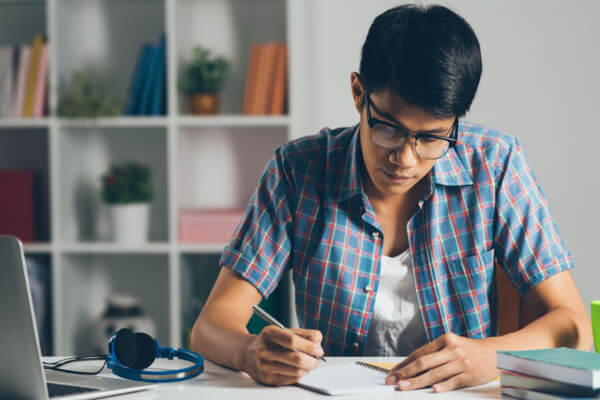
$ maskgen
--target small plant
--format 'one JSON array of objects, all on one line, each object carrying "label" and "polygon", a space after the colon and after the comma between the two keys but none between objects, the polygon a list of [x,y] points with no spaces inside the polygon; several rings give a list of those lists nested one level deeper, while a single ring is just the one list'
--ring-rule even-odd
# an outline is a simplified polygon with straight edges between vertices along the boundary
[{"label": "small plant", "polygon": [[58,113],[62,116],[74,118],[94,118],[112,116],[116,116],[121,114],[125,103],[125,95],[117,90],[115,84],[115,78],[109,73],[88,68],[73,73],[68,83],[63,83],[60,88]]},{"label": "small plant", "polygon": [[180,90],[187,95],[193,95],[199,93],[218,93],[222,91],[225,82],[229,74],[230,62],[221,56],[211,57],[210,50],[201,47],[197,47],[193,49],[191,61],[183,65],[180,76],[179,83]]},{"label": "small plant", "polygon": [[153,197],[153,192],[150,169],[146,166],[132,162],[116,165],[112,165],[109,171],[102,176],[102,197],[105,202],[109,204],[122,204],[146,202],[150,202]]}]

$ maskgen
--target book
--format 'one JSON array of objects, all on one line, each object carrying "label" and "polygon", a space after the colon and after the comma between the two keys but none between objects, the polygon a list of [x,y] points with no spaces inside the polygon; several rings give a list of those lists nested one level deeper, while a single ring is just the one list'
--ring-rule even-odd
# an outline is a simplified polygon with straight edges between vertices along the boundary
[{"label": "book", "polygon": [[287,93],[287,47],[286,43],[281,43],[278,45],[274,71],[272,95],[268,113],[274,115],[282,115],[285,113]]},{"label": "book", "polygon": [[256,87],[256,101],[253,114],[267,115],[269,108],[273,89],[275,64],[278,46],[276,42],[270,42],[264,46],[259,61],[258,77]]},{"label": "book", "polygon": [[572,396],[553,393],[548,393],[539,391],[531,390],[515,387],[504,386],[500,389],[502,394],[514,398],[526,400],[569,400],[567,399],[575,400],[598,399],[598,397]]},{"label": "book", "polygon": [[298,385],[305,388],[329,395],[338,395],[363,394],[381,391],[388,392],[392,392],[396,390],[396,385],[386,385],[385,378],[390,369],[397,364],[386,362],[382,363],[372,362],[356,362],[339,365],[331,366],[320,366],[311,371],[300,379]]},{"label": "book", "polygon": [[587,387],[561,382],[551,379],[541,378],[509,371],[500,371],[500,380],[501,386],[514,387],[522,389],[574,396],[594,397],[600,395],[600,390],[594,390]]},{"label": "book", "polygon": [[47,44],[44,44],[41,49],[39,67],[36,82],[33,110],[33,116],[38,117],[43,116],[47,89],[48,65],[48,48]]},{"label": "book", "polygon": [[137,111],[137,107],[142,93],[150,61],[149,59],[151,55],[151,44],[145,44],[141,47],[136,68],[130,87],[130,91],[127,103],[125,107],[125,115],[135,115]]},{"label": "book", "polygon": [[22,242],[32,242],[34,238],[33,211],[33,175],[32,171],[26,170],[0,170],[0,188],[10,188],[10,190],[3,190],[0,199],[0,234],[17,236]]},{"label": "book", "polygon": [[163,108],[164,109],[166,89],[166,35],[162,33],[158,47],[158,68],[156,74],[156,78],[153,82],[154,86],[152,90],[152,97],[151,101],[150,114],[155,115],[159,115],[164,114]]},{"label": "book", "polygon": [[27,45],[20,46],[18,61],[17,75],[17,79],[13,104],[13,115],[17,117],[22,117],[25,99],[25,94],[27,83],[27,77],[31,55],[31,46]]},{"label": "book", "polygon": [[591,388],[595,390],[600,388],[600,354],[562,347],[537,350],[513,351],[497,351],[497,368],[527,375],[539,377]]},{"label": "book", "polygon": [[13,47],[9,46],[0,46],[0,116],[8,116],[12,114],[12,105],[13,79],[14,81],[13,72],[13,58],[14,54]]},{"label": "book", "polygon": [[33,43],[31,57],[29,65],[29,69],[27,75],[27,83],[25,93],[25,97],[23,109],[23,116],[28,117],[32,117],[34,114],[35,93],[37,82],[43,43],[41,35],[35,35]]},{"label": "book", "polygon": [[148,58],[148,67],[146,76],[144,78],[143,88],[140,96],[138,100],[139,104],[136,108],[136,115],[146,115],[150,113],[150,108],[153,84],[155,79],[159,61],[159,48],[155,45],[150,45],[150,54]]},{"label": "book", "polygon": [[256,83],[258,68],[259,58],[261,49],[261,45],[253,43],[251,49],[246,79],[246,83],[243,104],[243,114],[251,114],[254,106],[254,100],[256,88]]}]

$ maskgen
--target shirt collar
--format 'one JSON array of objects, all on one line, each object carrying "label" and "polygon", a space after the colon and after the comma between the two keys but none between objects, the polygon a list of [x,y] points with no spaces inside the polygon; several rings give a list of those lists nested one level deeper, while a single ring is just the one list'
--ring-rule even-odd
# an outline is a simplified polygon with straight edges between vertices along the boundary
[{"label": "shirt collar", "polygon": [[[433,191],[433,184],[437,184],[447,186],[456,186],[473,185],[473,179],[472,170],[470,164],[462,159],[460,154],[464,153],[466,149],[458,142],[455,146],[451,147],[447,153],[435,163],[430,173],[428,188],[424,197],[428,198]],[[353,128],[354,132],[347,151],[342,172],[340,171],[342,178],[333,200],[340,202],[351,198],[358,195],[363,195],[361,174],[364,167],[362,158],[360,142],[360,123]],[[459,136],[463,129],[459,126]]]}]

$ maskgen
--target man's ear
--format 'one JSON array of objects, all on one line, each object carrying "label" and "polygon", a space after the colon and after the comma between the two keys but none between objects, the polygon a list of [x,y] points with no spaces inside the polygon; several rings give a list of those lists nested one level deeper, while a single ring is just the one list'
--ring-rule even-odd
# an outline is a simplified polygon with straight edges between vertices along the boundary
[{"label": "man's ear", "polygon": [[362,83],[360,79],[360,75],[356,72],[352,72],[350,77],[351,79],[351,90],[354,104],[356,109],[359,114],[363,113],[362,112],[364,101],[364,88]]}]

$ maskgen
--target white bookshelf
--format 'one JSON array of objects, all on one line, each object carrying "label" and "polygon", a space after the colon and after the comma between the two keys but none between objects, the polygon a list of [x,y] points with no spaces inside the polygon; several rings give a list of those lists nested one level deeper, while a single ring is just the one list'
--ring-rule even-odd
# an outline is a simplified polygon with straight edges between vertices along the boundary
[{"label": "white bookshelf", "polygon": [[[288,99],[288,114],[284,116],[245,116],[241,112],[250,47],[253,42],[286,41],[291,55],[294,45],[289,33],[290,10],[296,0],[65,0],[14,1],[0,0],[0,44],[15,45],[30,43],[36,33],[44,33],[48,39],[50,54],[49,85],[49,115],[42,118],[0,118],[0,148],[8,143],[14,151],[36,148],[29,162],[0,153],[0,168],[38,168],[46,178],[44,234],[39,242],[25,244],[25,253],[49,259],[51,271],[53,353],[58,354],[87,354],[92,348],[86,340],[112,292],[124,292],[140,297],[146,312],[156,321],[160,343],[175,346],[185,345],[184,339],[193,311],[206,299],[218,272],[217,261],[226,243],[178,243],[178,213],[183,208],[229,207],[244,208],[267,161],[275,148],[293,137],[293,103]],[[167,115],[158,117],[120,117],[89,120],[70,120],[57,115],[59,83],[73,72],[91,63],[112,70],[118,84],[128,89],[142,42],[157,42],[161,32],[167,33]],[[136,161],[149,165],[152,169],[155,197],[152,204],[149,242],[139,246],[126,246],[110,241],[107,208],[99,199],[100,177],[113,162]],[[231,78],[222,94],[220,115],[203,117],[190,115],[185,98],[179,94],[176,83],[180,65],[195,45],[202,45],[231,59]]]}]

